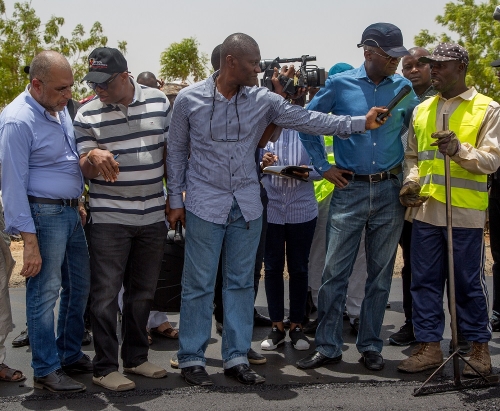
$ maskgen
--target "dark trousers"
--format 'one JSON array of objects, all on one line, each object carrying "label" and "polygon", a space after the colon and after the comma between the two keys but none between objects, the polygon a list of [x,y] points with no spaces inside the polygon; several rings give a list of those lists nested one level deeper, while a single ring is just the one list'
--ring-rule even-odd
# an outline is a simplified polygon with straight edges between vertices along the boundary
[{"label": "dark trousers", "polygon": [[135,367],[147,361],[149,347],[146,329],[147,321],[152,304],[162,261],[167,230],[164,221],[146,226],[131,226],[116,224],[93,224],[91,231],[91,250],[90,254],[91,270],[91,321],[96,355],[93,360],[95,376],[103,376],[118,370],[118,341],[116,332],[118,305],[118,295],[123,283],[124,289],[123,301],[122,332],[123,342],[121,352],[124,367]]},{"label": "dark trousers", "polygon": [[492,274],[493,272],[493,315],[500,319],[500,198],[494,198],[490,197],[488,209],[489,213],[490,244],[490,246],[493,259]]},{"label": "dark trousers", "polygon": [[[445,317],[443,307],[443,293],[448,274],[447,243],[447,229],[415,220],[412,229],[412,247],[411,252],[412,280],[411,290],[413,299],[413,323],[416,339],[420,342],[433,342],[442,340]],[[467,340],[483,343],[489,341],[491,335],[489,330],[488,311],[488,299],[484,275],[484,252],[483,229],[475,228],[453,228],[453,248],[457,321],[459,330]]]},{"label": "dark trousers", "polygon": [[285,246],[289,280],[290,318],[291,323],[301,323],[305,317],[308,286],[308,269],[309,255],[317,219],[302,223],[281,225],[268,223],[265,253],[265,283],[269,314],[272,321],[277,323],[284,320],[284,282]]},{"label": "dark trousers", "polygon": [[[267,206],[268,200],[267,195],[261,197],[263,207],[262,222],[262,229],[259,243],[256,255],[254,271],[254,289],[255,291],[254,302],[257,296],[261,275],[261,271],[264,258],[265,245],[267,228]],[[214,316],[216,321],[223,324],[223,313],[222,290],[222,285],[223,281],[222,276],[222,269],[221,260],[219,260],[218,268],[214,293]]]},{"label": "dark trousers", "polygon": [[410,258],[412,227],[412,223],[408,221],[404,221],[403,228],[399,243],[402,249],[403,265],[401,273],[402,275],[403,307],[406,322],[412,322],[412,307],[411,284],[411,262]]}]

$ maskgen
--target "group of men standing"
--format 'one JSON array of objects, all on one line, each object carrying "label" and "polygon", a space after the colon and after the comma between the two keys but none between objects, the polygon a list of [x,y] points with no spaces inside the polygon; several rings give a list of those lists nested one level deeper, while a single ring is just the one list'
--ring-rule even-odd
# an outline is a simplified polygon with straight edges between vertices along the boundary
[{"label": "group of men standing", "polygon": [[[0,154],[7,234],[21,234],[25,244],[22,273],[27,279],[27,309],[35,387],[57,392],[85,390],[85,386],[66,375],[75,372],[93,372],[93,383],[115,391],[134,389],[135,383],[119,372],[116,320],[119,288],[124,287],[121,355],[125,372],[153,378],[165,377],[165,369],[149,362],[146,325],[159,273],[166,231],[165,214],[172,227],[180,220],[186,229],[178,362],[181,374],[188,384],[205,386],[213,384],[205,369],[205,352],[210,338],[214,288],[220,256],[222,262],[224,321],[222,344],[223,373],[245,384],[260,384],[266,380],[249,368],[247,355],[252,336],[254,290],[253,271],[262,224],[262,207],[254,153],[268,124],[297,129],[317,171],[336,186],[330,205],[326,260],[319,297],[316,349],[296,365],[305,370],[342,361],[342,322],[347,286],[363,230],[366,236],[367,277],[356,346],[367,369],[376,370],[384,368],[380,333],[392,278],[396,249],[403,230],[405,207],[412,207],[411,286],[412,308],[407,318],[420,347],[397,367],[402,371],[416,372],[441,365],[443,358],[439,344],[444,329],[443,292],[446,280],[446,234],[444,184],[444,155],[451,158],[453,226],[459,329],[472,344],[471,364],[485,375],[492,372],[488,346],[490,335],[482,258],[482,235],[488,202],[486,176],[500,167],[498,104],[464,85],[469,55],[459,44],[440,44],[432,54],[416,49],[410,53],[432,76],[436,96],[421,87],[401,101],[388,118],[376,119],[386,104],[405,86],[419,83],[394,74],[402,57],[408,56],[400,29],[390,23],[375,23],[364,31],[358,47],[363,48],[364,62],[360,67],[331,77],[305,110],[265,88],[255,87],[260,61],[259,45],[249,36],[241,33],[230,35],[221,45],[220,71],[180,92],[173,110],[163,92],[137,84],[129,75],[126,60],[117,49],[98,48],[89,55],[89,72],[84,79],[98,96],[80,109],[72,126],[66,107],[74,78],[67,60],[55,51],[43,51],[32,60],[29,86],[0,115]],[[81,352],[83,314],[89,291],[95,354],[93,361]],[[84,177],[90,180],[91,231],[88,252],[82,225],[85,215],[78,203],[84,189]],[[319,134],[335,135],[335,166],[328,163]],[[56,337],[54,333],[54,307],[60,291],[60,305]],[[162,179],[167,178],[168,201],[164,199]],[[476,372],[466,365],[464,375],[473,376]],[[449,126],[442,123],[443,112],[449,115]],[[401,135],[409,141],[405,155]]]}]

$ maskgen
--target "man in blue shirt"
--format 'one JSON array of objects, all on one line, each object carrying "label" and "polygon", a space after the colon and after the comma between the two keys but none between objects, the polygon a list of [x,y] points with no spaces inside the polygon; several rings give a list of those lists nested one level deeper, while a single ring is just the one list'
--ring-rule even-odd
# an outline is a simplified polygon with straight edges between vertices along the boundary
[{"label": "man in blue shirt", "polygon": [[[168,221],[172,227],[179,221],[186,224],[185,250],[178,358],[182,375],[190,385],[211,385],[212,381],[206,372],[204,354],[210,339],[213,292],[219,258],[222,257],[224,321],[222,338],[224,373],[245,384],[263,383],[265,379],[249,369],[247,355],[252,338],[253,312],[253,268],[262,225],[262,207],[254,154],[264,130],[270,123],[315,134],[336,134],[340,139],[380,126],[374,119],[384,109],[372,108],[359,116],[331,116],[306,110],[301,107],[291,105],[280,96],[265,88],[255,87],[261,58],[258,44],[248,35],[237,33],[226,38],[221,48],[221,69],[207,79],[181,90],[175,102],[167,143],[168,194],[171,208],[168,215]],[[185,190],[185,204],[182,198]]]},{"label": "man in blue shirt", "polygon": [[[357,339],[357,347],[363,358],[364,365],[371,370],[382,370],[384,363],[381,353],[383,342],[379,337],[391,283],[395,255],[403,224],[404,210],[398,198],[402,177],[403,148],[400,135],[403,123],[408,124],[412,109],[418,102],[413,90],[393,111],[383,128],[373,130],[341,140],[336,139],[334,149],[336,165],[330,165],[327,160],[319,137],[301,133],[301,138],[312,159],[315,168],[328,180],[336,185],[330,205],[331,220],[327,228],[328,249],[319,296],[318,317],[319,322],[316,334],[316,351],[297,363],[298,368],[309,369],[340,361],[342,357],[342,319],[346,298],[347,285],[357,253],[363,228],[366,229],[365,243],[368,275],[365,288],[365,297],[361,308],[359,333]],[[407,84],[411,86],[409,81],[395,73],[401,57],[407,54],[400,29],[390,23],[377,23],[369,26],[363,33],[361,42],[357,47],[363,47],[365,61],[361,67],[330,77],[325,87],[319,91],[309,105],[307,109],[326,113],[359,115],[372,106],[384,106]]]},{"label": "man in blue shirt", "polygon": [[[66,106],[71,96],[73,77],[70,65],[62,55],[53,51],[43,51],[33,59],[30,69],[30,85],[0,114],[0,157],[2,165],[2,191],[5,208],[6,232],[10,234],[21,234],[24,241],[23,266],[20,274],[29,279],[26,292],[26,307],[34,374],[34,387],[55,392],[77,392],[85,390],[85,385],[70,378],[65,372],[80,372],[91,373],[93,368],[89,357],[80,350],[84,328],[83,316],[89,292],[90,280],[89,260],[86,242],[82,226],[84,215],[83,207],[79,210],[78,200],[84,190],[84,181],[80,170],[72,123]],[[56,339],[54,333],[54,307],[60,294],[60,300]]]}]

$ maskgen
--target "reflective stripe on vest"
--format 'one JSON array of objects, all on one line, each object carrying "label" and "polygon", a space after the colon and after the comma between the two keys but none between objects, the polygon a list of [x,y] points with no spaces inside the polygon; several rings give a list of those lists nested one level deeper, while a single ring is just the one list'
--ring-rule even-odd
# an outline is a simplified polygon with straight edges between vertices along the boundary
[{"label": "reflective stripe on vest", "polygon": [[[325,179],[321,179],[323,180],[313,182],[314,186],[315,196],[318,202],[322,201],[332,193],[334,189],[334,184]],[[333,144],[334,139],[333,136],[324,136],[325,150],[327,154],[327,159],[330,164],[334,164],[335,163],[334,159]]]},{"label": "reflective stripe on vest", "polygon": [[[444,170],[444,157],[438,150],[437,146],[429,146],[436,140],[430,136],[436,129],[437,106],[439,97],[435,96],[430,98],[419,105],[413,124],[418,145],[418,161],[421,190],[421,196],[430,196],[443,203],[446,201]],[[457,207],[481,210],[485,210],[488,204],[487,185],[487,176],[472,174],[453,161],[450,161],[452,205]],[[454,131],[461,142],[470,144],[475,147],[478,133],[489,104],[493,99],[478,93],[472,100],[463,101],[449,118],[449,129]]]}]

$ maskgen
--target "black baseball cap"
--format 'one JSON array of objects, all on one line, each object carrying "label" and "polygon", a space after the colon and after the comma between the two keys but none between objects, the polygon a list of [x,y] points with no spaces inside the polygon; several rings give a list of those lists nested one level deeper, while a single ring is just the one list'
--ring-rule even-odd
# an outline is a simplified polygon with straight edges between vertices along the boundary
[{"label": "black baseball cap", "polygon": [[128,71],[128,67],[127,62],[122,53],[118,49],[105,47],[100,47],[93,50],[88,57],[89,71],[82,81],[88,81],[96,83],[104,83],[114,74]]},{"label": "black baseball cap", "polygon": [[363,32],[361,42],[356,46],[358,47],[369,46],[378,47],[380,48],[391,57],[402,57],[410,54],[407,49],[403,45],[403,37],[400,29],[395,25],[388,23],[374,23],[366,28]]},{"label": "black baseball cap", "polygon": [[491,63],[490,62],[490,66],[495,67],[499,67],[500,65],[500,59],[498,59],[496,60]]}]

